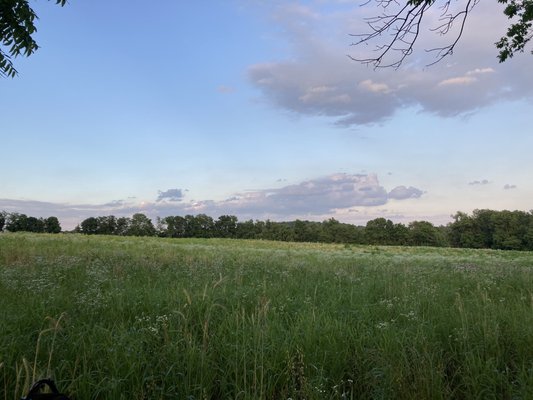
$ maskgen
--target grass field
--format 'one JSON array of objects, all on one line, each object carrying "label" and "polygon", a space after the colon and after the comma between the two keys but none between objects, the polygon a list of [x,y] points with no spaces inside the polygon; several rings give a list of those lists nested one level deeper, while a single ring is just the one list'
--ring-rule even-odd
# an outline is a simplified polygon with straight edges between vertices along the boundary
[{"label": "grass field", "polygon": [[0,234],[0,399],[19,399],[33,379],[53,375],[61,389],[77,399],[498,399],[533,399],[533,253],[447,249],[328,245],[228,240],[200,240],[33,234]]}]

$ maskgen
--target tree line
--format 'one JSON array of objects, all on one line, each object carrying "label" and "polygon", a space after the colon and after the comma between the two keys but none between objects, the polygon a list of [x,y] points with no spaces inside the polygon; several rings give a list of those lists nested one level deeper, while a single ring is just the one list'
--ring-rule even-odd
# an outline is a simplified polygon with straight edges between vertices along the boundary
[{"label": "tree line", "polygon": [[520,211],[510,211],[476,210],[470,215],[465,213],[459,212],[454,216],[454,222],[449,225],[449,237],[450,245],[456,247],[501,249],[510,250],[533,250],[533,211],[528,212]]},{"label": "tree line", "polygon": [[[533,250],[533,212],[515,211],[476,210],[470,215],[459,211],[453,217],[453,221],[445,226],[436,226],[427,221],[414,221],[408,224],[396,223],[384,218],[378,218],[368,221],[365,226],[358,226],[337,221],[333,218],[320,222],[298,220],[286,222],[281,222],[254,220],[239,221],[235,215],[222,215],[216,220],[206,214],[158,217],[155,226],[152,220],[142,213],[137,213],[130,217],[116,217],[112,215],[86,218],[71,232],[92,235],[153,236],[173,238],[219,238],[256,239],[286,241],[384,245],[392,245],[479,248],[514,250]],[[29,217],[24,214],[0,212],[0,230],[15,232],[19,231],[59,233],[61,228],[56,217],[41,218]]]},{"label": "tree line", "polygon": [[319,222],[297,220],[288,222],[282,222],[250,220],[240,222],[235,215],[222,215],[216,220],[205,214],[178,216],[169,216],[157,219],[156,225],[145,215],[139,213],[130,218],[110,216],[92,217],[85,219],[74,231],[80,233],[92,235],[99,234],[133,236],[155,236],[173,238],[225,238],[274,240],[283,241],[397,245],[413,245],[446,246],[447,242],[442,227],[435,227],[431,223],[423,221],[412,222],[407,226],[400,224],[395,224],[383,218],[378,218],[368,222],[365,227],[342,223],[332,218]]},{"label": "tree line", "polygon": [[61,233],[61,227],[57,217],[53,216],[46,218],[38,218],[18,213],[8,213],[4,211],[0,211],[0,233],[4,230],[12,232],[17,232],[21,231],[39,233]]}]

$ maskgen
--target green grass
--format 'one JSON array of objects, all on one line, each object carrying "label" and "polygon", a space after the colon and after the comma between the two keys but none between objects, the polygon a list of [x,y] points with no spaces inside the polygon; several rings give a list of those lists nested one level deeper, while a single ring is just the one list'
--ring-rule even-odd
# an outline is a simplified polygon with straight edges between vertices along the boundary
[{"label": "green grass", "polygon": [[533,393],[533,253],[453,249],[352,246],[284,243],[260,241],[103,237],[70,235],[0,234],[0,399],[19,399],[33,379],[53,375],[61,389],[77,399],[503,399],[532,399]]}]

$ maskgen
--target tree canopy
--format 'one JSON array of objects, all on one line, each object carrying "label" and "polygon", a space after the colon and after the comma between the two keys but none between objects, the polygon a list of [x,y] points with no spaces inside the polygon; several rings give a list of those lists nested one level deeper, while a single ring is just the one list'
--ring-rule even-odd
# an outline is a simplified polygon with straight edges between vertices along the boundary
[{"label": "tree canopy", "polygon": [[[30,6],[27,0],[0,0],[0,75],[7,77],[15,77],[18,73],[13,64],[12,59],[20,55],[29,56],[35,52],[39,47],[33,37],[36,31],[35,20],[39,18]],[[56,4],[64,6],[67,0],[54,0]]]},{"label": "tree canopy", "polygon": [[[427,221],[413,221],[406,226],[381,217],[368,221],[366,226],[358,226],[338,221],[333,218],[320,222],[299,220],[282,222],[251,220],[240,222],[235,215],[222,215],[216,220],[205,214],[178,216],[169,216],[157,219],[157,226],[154,226],[151,219],[142,213],[137,213],[130,217],[116,217],[112,215],[86,218],[72,232],[91,235],[156,236],[170,238],[220,238],[274,240],[281,241],[338,243],[375,245],[457,247],[462,248],[483,248],[505,250],[522,250],[533,251],[533,212],[483,209],[474,211],[471,215],[458,211],[453,217],[454,221],[444,226],[435,226]],[[15,212],[10,213],[0,210],[0,231],[46,233],[61,233],[58,217],[38,218]]]},{"label": "tree canopy", "polygon": [[[377,68],[382,67],[391,67],[398,68],[408,56],[413,53],[414,46],[422,33],[422,22],[428,19],[429,10],[438,8],[440,17],[436,25],[429,29],[440,35],[448,35],[452,37],[447,44],[425,50],[436,54],[436,59],[430,65],[437,63],[445,57],[452,54],[464,31],[465,25],[468,17],[480,0],[461,0],[454,2],[450,0],[409,0],[405,2],[399,2],[392,0],[368,0],[367,4],[372,2],[381,10],[380,14],[367,19],[368,32],[352,34],[359,39],[352,45],[370,44],[384,36],[390,38],[377,44],[375,48],[376,54],[367,58],[351,58],[363,63],[372,65]],[[498,58],[500,62],[505,61],[516,53],[524,51],[525,47],[533,37],[533,0],[498,0],[504,7],[503,13],[510,21],[506,34],[495,45],[499,49]]]},{"label": "tree canopy", "polygon": [[11,232],[23,232],[46,233],[61,233],[61,227],[58,218],[54,216],[49,217],[45,219],[14,212],[12,213],[8,213],[4,211],[0,211],[0,231],[1,233],[4,229]]}]

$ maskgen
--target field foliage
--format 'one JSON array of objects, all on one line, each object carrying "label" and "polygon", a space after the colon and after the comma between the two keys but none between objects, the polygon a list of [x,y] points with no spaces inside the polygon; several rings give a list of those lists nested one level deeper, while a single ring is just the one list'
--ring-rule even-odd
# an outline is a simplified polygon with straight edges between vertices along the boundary
[{"label": "field foliage", "polygon": [[532,399],[533,393],[533,252],[428,248],[352,246],[214,239],[175,239],[72,235],[24,234],[0,234],[0,399],[19,399],[34,379],[52,375],[61,388],[76,399],[505,399]]}]

